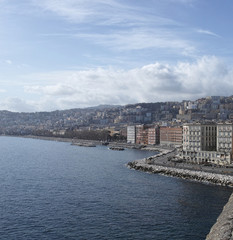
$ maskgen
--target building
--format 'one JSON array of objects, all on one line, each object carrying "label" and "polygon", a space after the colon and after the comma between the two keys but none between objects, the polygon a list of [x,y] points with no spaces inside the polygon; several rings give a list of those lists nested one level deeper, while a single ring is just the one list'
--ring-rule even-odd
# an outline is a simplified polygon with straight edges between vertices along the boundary
[{"label": "building", "polygon": [[186,161],[196,163],[212,163],[222,165],[230,164],[232,161],[232,148],[233,150],[232,144],[233,128],[232,123],[208,123],[202,124],[199,123],[195,124],[185,124],[183,127],[183,147],[182,156]]},{"label": "building", "polygon": [[136,142],[136,127],[134,126],[127,126],[127,143],[130,143],[135,144]]},{"label": "building", "polygon": [[181,146],[182,144],[183,133],[182,132],[182,127],[161,127],[160,130],[160,143],[161,145],[176,146]]},{"label": "building", "polygon": [[213,123],[209,124],[202,124],[201,127],[201,151],[216,151],[217,131],[216,133],[217,129],[217,128],[216,124]]},{"label": "building", "polygon": [[187,124],[183,126],[183,151],[201,151],[201,125],[199,124],[191,125],[193,124]]},{"label": "building", "polygon": [[156,145],[160,143],[160,131],[159,126],[156,126],[148,128],[148,144],[151,145]]},{"label": "building", "polygon": [[219,123],[217,126],[217,144],[216,142],[217,148],[218,153],[219,151],[220,156],[219,156],[221,161],[226,161],[230,163],[232,161],[233,153],[233,127],[232,123],[228,123],[222,124],[224,123]]},{"label": "building", "polygon": [[156,125],[157,126],[151,125],[146,125],[142,124],[144,125],[128,126],[127,127],[127,143],[138,144],[150,145],[154,145],[159,144],[160,138],[160,127]]},{"label": "building", "polygon": [[195,124],[184,124],[183,127],[183,158],[190,162],[199,163],[206,162],[212,159],[214,150],[216,153],[217,132],[217,128],[216,124],[212,123],[208,123],[202,124],[199,123]]},{"label": "building", "polygon": [[143,124],[144,125],[136,125],[136,144],[142,144],[147,145],[148,143],[148,126]]}]

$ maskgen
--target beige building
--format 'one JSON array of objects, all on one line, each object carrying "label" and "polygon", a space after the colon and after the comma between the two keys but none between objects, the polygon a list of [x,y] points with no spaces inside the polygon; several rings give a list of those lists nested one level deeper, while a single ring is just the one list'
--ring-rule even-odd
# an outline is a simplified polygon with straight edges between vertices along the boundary
[{"label": "beige building", "polygon": [[222,124],[224,123],[221,123],[217,125],[217,151],[219,152],[220,156],[219,156],[221,161],[227,162],[231,162],[233,159],[232,160],[233,150],[233,127],[232,123],[228,123]]},{"label": "beige building", "polygon": [[214,123],[204,124],[196,123],[198,124],[185,124],[183,127],[183,149],[182,156],[185,160],[196,163],[203,163],[208,162],[223,165],[230,164],[232,161],[232,148],[233,150],[232,144],[233,128],[232,123],[224,123],[218,124]]},{"label": "beige building", "polygon": [[217,131],[217,151],[221,151],[225,152],[232,153],[232,148],[233,140],[232,142],[233,132],[233,126],[230,122],[229,124],[218,124]]},{"label": "beige building", "polygon": [[199,124],[186,124],[184,125],[183,126],[183,151],[191,151],[189,152],[196,151],[201,151],[201,125]]}]

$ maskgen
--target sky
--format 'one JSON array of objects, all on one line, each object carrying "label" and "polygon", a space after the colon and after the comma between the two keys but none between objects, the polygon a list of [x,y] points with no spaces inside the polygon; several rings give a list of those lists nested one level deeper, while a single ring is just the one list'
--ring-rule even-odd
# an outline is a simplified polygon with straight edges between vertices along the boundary
[{"label": "sky", "polygon": [[95,106],[104,104],[121,105],[143,102],[149,102],[193,100],[208,96],[229,96],[233,94],[233,29],[231,25],[233,21],[233,0],[112,0],[0,0],[0,110],[23,112],[50,111]]}]

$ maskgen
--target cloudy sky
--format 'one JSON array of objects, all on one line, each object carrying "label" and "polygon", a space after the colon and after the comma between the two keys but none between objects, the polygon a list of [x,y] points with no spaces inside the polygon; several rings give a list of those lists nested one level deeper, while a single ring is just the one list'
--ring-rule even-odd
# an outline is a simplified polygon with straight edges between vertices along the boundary
[{"label": "cloudy sky", "polygon": [[233,94],[233,30],[231,25],[233,21],[233,0],[100,0],[0,0],[0,110],[31,112],[94,106],[101,104],[123,104],[142,102],[173,101],[180,101],[184,99],[196,99],[204,96],[215,95],[223,95],[228,96]]}]

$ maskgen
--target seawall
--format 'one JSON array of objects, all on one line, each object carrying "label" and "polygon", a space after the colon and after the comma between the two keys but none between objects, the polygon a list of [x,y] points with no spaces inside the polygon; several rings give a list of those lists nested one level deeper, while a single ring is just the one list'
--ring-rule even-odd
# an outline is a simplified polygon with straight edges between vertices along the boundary
[{"label": "seawall", "polygon": [[146,163],[145,160],[135,160],[137,161],[129,162],[127,166],[136,170],[144,171],[146,172],[162,174],[164,175],[176,177],[203,182],[206,182],[214,184],[226,186],[233,187],[233,176],[226,175],[214,173],[200,171],[194,170],[182,169],[173,167],[169,167],[156,165],[155,164],[151,165]]}]

